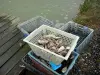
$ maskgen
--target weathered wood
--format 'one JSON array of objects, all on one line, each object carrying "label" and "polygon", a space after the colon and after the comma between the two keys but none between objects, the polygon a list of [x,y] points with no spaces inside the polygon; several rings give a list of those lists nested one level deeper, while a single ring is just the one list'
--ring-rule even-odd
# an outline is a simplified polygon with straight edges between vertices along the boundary
[{"label": "weathered wood", "polygon": [[0,22],[0,27],[1,27],[9,22],[12,22],[10,21],[12,17],[10,15],[6,17],[1,19]]},{"label": "weathered wood", "polygon": [[8,24],[1,27],[0,28],[0,33],[2,33],[5,29],[9,28],[10,23],[6,23]]},{"label": "weathered wood", "polygon": [[[6,64],[1,67],[1,69],[0,69],[0,75],[6,75],[8,73],[9,75],[14,75],[13,72],[11,72],[12,69],[13,69],[13,68],[19,61],[29,51],[29,47],[26,45],[21,49],[7,63],[5,63]],[[15,72],[16,70],[14,71]],[[9,71],[11,71],[9,72]],[[13,49],[14,50],[14,49]],[[10,74],[9,73],[10,73]]]},{"label": "weathered wood", "polygon": [[9,28],[10,24],[11,26],[12,24],[11,20],[12,22],[15,18],[16,20],[16,17],[11,17],[11,19],[7,22],[3,24],[0,25],[0,33],[4,31],[5,29]]},{"label": "weathered wood", "polygon": [[[19,66],[22,57],[29,51],[29,47],[26,45],[24,46],[26,47],[21,48],[23,47],[19,45],[23,44],[23,45],[26,43],[22,43],[22,42],[21,38],[24,37],[20,34],[22,33],[17,29],[16,25],[17,27],[19,20],[19,18],[17,18],[13,16],[13,17],[10,15],[1,15],[0,18],[0,75],[7,75],[5,74],[10,75],[14,75],[16,71],[17,74],[15,75],[17,75],[20,70],[21,70]],[[16,70],[17,68],[17,72]],[[21,44],[20,43],[21,41]]]},{"label": "weathered wood", "polygon": [[19,20],[20,22],[19,18],[17,18],[12,21],[12,25],[10,26],[2,32],[0,34],[0,39],[1,39],[5,36],[16,28],[17,28],[16,25],[17,27]]},{"label": "weathered wood", "polygon": [[5,16],[0,18],[0,23],[3,22],[10,17],[12,16],[10,15]]},{"label": "weathered wood", "polygon": [[3,13],[4,14],[0,14],[0,20],[5,18],[6,16],[7,18],[7,14]]},{"label": "weathered wood", "polygon": [[0,57],[2,55],[10,48],[23,37],[19,35],[22,35],[19,33],[15,36],[4,45],[0,48]]},{"label": "weathered wood", "polygon": [[12,68],[11,67],[11,71],[9,68],[9,72],[5,75],[19,75],[25,68],[19,66],[24,64],[23,63],[21,60]]},{"label": "weathered wood", "polygon": [[5,43],[11,39],[17,34],[20,32],[18,29],[15,29],[15,30],[8,34],[7,33],[7,37],[6,35],[3,39],[0,39],[0,47],[4,45]]},{"label": "weathered wood", "polygon": [[0,57],[0,67],[4,65],[16,52],[20,49],[20,45],[19,42],[21,41],[19,41],[13,45],[9,50],[8,48],[8,51]]},{"label": "weathered wood", "polygon": [[12,26],[5,30],[1,33],[0,34],[0,39],[4,38],[6,35],[11,33],[11,31],[15,30],[17,25],[16,24]]}]

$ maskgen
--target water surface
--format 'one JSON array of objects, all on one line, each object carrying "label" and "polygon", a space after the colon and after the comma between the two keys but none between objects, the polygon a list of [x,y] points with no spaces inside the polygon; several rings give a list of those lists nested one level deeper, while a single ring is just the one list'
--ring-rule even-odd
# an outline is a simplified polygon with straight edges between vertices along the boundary
[{"label": "water surface", "polygon": [[29,19],[38,15],[40,15],[48,18],[52,20],[56,20],[58,22],[66,22],[70,20],[72,20],[72,18],[74,18],[78,12],[78,11],[80,4],[84,1],[82,0],[0,0],[0,13],[7,13],[21,18],[21,22],[22,21]]}]

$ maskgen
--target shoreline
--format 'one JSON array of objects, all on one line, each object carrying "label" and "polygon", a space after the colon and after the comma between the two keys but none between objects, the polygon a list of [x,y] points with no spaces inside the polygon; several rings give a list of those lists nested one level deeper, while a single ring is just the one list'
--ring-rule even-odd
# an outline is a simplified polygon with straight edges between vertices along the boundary
[{"label": "shoreline", "polygon": [[79,11],[80,11],[77,15],[73,20],[74,20],[74,22],[84,25],[85,25],[91,28],[95,29],[99,27],[100,21],[100,0],[85,0],[83,4],[81,5],[80,6]]}]

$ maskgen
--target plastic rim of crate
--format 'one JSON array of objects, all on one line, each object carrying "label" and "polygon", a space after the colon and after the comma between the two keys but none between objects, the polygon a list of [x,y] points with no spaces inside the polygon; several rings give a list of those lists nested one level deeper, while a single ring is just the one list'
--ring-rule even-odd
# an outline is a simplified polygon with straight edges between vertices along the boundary
[{"label": "plastic rim of crate", "polygon": [[[55,63],[51,62],[48,63],[50,64],[52,69],[55,70],[56,70],[62,66],[61,64],[57,65]],[[31,53],[33,52],[29,52],[28,55],[32,58],[34,59],[33,55]]]},{"label": "plastic rim of crate", "polygon": [[[79,55],[77,52],[73,51],[73,52],[75,55],[74,54],[75,57],[72,61],[67,70],[64,74],[65,75],[67,75],[74,65],[76,60],[77,60],[77,59]],[[45,67],[53,72],[58,75],[61,75],[59,74],[47,66],[45,65],[33,56],[32,57],[32,58],[41,64]],[[30,51],[29,53],[28,51],[28,55],[32,55],[30,54],[34,51]]]},{"label": "plastic rim of crate", "polygon": [[29,57],[31,55],[32,58],[36,60],[35,61],[39,62],[39,63],[48,69],[53,72],[57,75],[59,75],[59,74],[50,68],[46,65],[41,62],[33,56],[30,54],[34,51],[29,51],[31,52],[28,52]]}]

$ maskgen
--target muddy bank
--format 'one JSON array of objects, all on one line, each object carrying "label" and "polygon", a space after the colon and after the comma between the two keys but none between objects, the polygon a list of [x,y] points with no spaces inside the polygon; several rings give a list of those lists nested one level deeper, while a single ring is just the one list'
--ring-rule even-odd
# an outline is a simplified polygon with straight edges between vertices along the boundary
[{"label": "muddy bank", "polygon": [[100,0],[85,0],[83,4],[83,5],[80,6],[80,13],[79,11],[78,16],[73,20],[76,22],[83,25],[88,25],[86,26],[90,27],[94,29],[100,27]]},{"label": "muddy bank", "polygon": [[89,46],[86,51],[79,55],[81,56],[78,58],[78,60],[73,69],[71,72],[71,75],[99,75],[100,71],[100,24],[99,26],[100,22],[100,0],[85,0],[84,4],[80,6],[80,13],[79,11],[78,16],[73,20],[76,22],[80,24],[87,25],[89,27],[94,29],[94,35],[89,45]]}]

